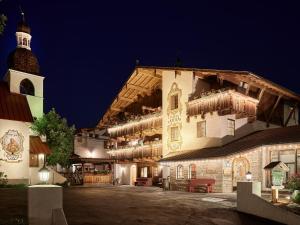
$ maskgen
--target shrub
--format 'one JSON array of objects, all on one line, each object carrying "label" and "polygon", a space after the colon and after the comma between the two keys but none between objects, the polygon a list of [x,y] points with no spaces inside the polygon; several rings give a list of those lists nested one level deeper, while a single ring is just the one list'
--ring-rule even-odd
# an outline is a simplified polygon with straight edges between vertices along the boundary
[{"label": "shrub", "polygon": [[288,181],[287,186],[292,192],[295,190],[300,190],[300,174],[296,174],[292,176],[291,177]]},{"label": "shrub", "polygon": [[6,185],[8,181],[7,177],[8,176],[3,173],[5,172],[0,172],[0,187],[2,185]]}]

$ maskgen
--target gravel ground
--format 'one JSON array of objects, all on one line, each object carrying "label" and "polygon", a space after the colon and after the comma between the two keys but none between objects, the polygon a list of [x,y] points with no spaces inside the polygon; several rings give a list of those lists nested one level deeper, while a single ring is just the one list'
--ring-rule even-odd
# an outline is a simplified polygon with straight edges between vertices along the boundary
[{"label": "gravel ground", "polygon": [[[277,224],[262,219],[235,211],[236,203],[236,194],[208,194],[192,193],[169,191],[163,191],[159,188],[151,187],[135,187],[123,186],[115,187],[107,186],[105,187],[77,187],[64,189],[64,209],[69,225],[155,225],[255,225]],[[21,224],[26,224],[27,204],[27,190],[0,189],[0,225]],[[13,218],[18,218],[18,221],[25,221],[25,223],[13,222],[15,223],[7,223],[7,221],[17,221]]]}]

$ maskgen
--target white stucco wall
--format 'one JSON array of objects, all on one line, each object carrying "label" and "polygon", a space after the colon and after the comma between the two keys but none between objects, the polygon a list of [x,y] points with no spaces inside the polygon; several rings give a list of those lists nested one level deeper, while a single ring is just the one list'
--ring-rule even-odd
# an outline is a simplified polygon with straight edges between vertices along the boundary
[{"label": "white stucco wall", "polygon": [[[29,128],[29,123],[7,120],[0,119],[0,139],[4,136],[7,131],[11,130],[15,130],[19,132],[24,138],[23,147],[22,157],[19,162],[12,162],[0,161],[0,171],[3,171],[8,177],[8,179],[13,180],[20,180],[21,183],[28,182],[29,176],[29,133],[30,135]],[[0,145],[0,159],[5,160],[5,152],[3,149],[1,143]]]},{"label": "white stucco wall", "polygon": [[[74,150],[75,154],[76,154],[83,158],[109,158],[109,155],[104,147],[104,141],[102,140],[98,140],[94,138],[84,137],[75,137],[74,142]],[[79,141],[81,138],[81,142]]]},{"label": "white stucco wall", "polygon": [[31,81],[34,87],[35,91],[35,96],[30,96],[28,95],[26,96],[28,101],[29,106],[32,113],[33,117],[40,118],[43,114],[43,107],[44,98],[43,91],[43,85],[44,77],[27,73],[9,69],[5,77],[9,84],[11,92],[20,94],[20,85],[21,81],[27,78]]}]

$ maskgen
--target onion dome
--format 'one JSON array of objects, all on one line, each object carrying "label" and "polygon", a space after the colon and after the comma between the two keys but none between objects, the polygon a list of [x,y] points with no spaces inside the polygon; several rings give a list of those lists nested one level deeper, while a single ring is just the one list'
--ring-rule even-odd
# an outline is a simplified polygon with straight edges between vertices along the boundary
[{"label": "onion dome", "polygon": [[39,64],[37,58],[32,51],[25,48],[16,48],[14,51],[9,54],[7,62],[9,70],[10,69],[11,69],[15,70],[32,74],[39,75],[40,73]]},{"label": "onion dome", "polygon": [[19,22],[17,26],[17,32],[23,32],[29,34],[30,34],[31,30],[27,23],[23,20]]}]

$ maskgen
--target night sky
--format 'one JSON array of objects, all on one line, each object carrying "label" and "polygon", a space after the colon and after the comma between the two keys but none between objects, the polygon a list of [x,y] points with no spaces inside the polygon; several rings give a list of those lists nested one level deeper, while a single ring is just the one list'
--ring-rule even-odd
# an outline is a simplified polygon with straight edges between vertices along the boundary
[{"label": "night sky", "polygon": [[4,35],[0,39],[0,69],[1,77],[6,71],[6,59],[8,55],[16,46],[15,33],[17,22],[21,19],[18,7],[20,1],[25,14],[26,19],[32,30],[32,50],[38,57],[42,73],[45,78],[45,113],[53,107],[72,124],[78,127],[94,127],[100,119],[134,68],[136,59],[140,59],[140,65],[149,66],[174,66],[178,56],[181,60],[184,67],[192,67],[218,69],[247,70],[255,73],[300,93],[299,75],[300,57],[300,15],[298,6],[287,1],[277,1],[286,4],[277,4],[272,1],[256,1],[238,1],[234,2],[226,1],[129,1],[95,1],[89,0],[81,1],[57,0],[48,1],[34,0],[30,1],[0,0],[0,13],[7,14],[8,22]]}]

